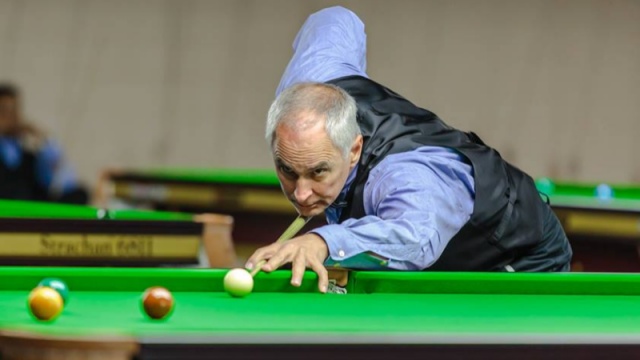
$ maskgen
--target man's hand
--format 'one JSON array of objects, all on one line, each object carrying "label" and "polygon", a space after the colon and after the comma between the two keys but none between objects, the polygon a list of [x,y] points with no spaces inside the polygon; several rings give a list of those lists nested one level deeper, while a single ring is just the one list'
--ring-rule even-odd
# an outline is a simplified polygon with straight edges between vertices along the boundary
[{"label": "man's hand", "polygon": [[329,253],[327,246],[323,238],[315,234],[309,233],[281,243],[275,243],[259,249],[251,256],[247,262],[246,266],[250,271],[258,263],[263,260],[268,260],[262,268],[263,271],[270,272],[275,270],[284,264],[288,263],[292,263],[292,273],[291,284],[294,286],[300,286],[305,269],[310,268],[318,274],[318,287],[321,293],[327,292],[328,282],[328,275],[323,263]]},{"label": "man's hand", "polygon": [[28,149],[28,150],[36,152],[41,150],[45,146],[47,138],[45,133],[41,130],[35,126],[29,123],[22,122],[17,125],[16,130],[16,134],[20,137],[22,141],[22,145]]},{"label": "man's hand", "polygon": [[19,123],[18,124],[16,128],[17,132],[21,135],[25,135],[32,136],[40,138],[46,138],[44,131],[43,131],[35,125],[34,124],[23,121]]}]

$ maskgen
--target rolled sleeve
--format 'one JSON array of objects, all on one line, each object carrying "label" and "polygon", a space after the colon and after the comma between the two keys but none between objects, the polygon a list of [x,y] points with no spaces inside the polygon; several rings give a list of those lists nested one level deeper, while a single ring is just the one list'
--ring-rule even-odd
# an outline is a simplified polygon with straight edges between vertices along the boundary
[{"label": "rolled sleeve", "polygon": [[323,82],[346,76],[355,75],[366,76],[366,35],[363,22],[351,11],[343,7],[336,6],[321,10],[311,15],[302,26],[293,43],[293,55],[282,77],[276,92],[276,96],[289,87],[297,83],[310,81]]}]

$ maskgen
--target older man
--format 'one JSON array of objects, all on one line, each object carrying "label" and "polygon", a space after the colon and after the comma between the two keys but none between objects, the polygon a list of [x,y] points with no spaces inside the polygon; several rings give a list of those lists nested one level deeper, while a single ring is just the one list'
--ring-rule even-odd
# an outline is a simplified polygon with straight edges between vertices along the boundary
[{"label": "older man", "polygon": [[286,263],[292,263],[292,285],[299,285],[305,268],[312,268],[319,276],[319,290],[325,293],[328,283],[325,265],[335,264],[355,268],[378,268],[368,255],[386,259],[381,267],[400,270],[494,271],[568,271],[572,252],[565,234],[549,206],[542,201],[531,178],[502,159],[497,152],[482,142],[476,135],[451,128],[430,111],[418,107],[391,90],[369,79],[366,73],[366,38],[363,25],[356,15],[344,8],[335,7],[323,10],[309,17],[294,40],[294,54],[277,89],[277,96],[268,113],[266,137],[272,149],[278,176],[285,194],[303,216],[314,216],[325,212],[329,224],[281,244],[275,243],[257,250],[245,265],[250,269],[261,260],[268,260],[262,269],[271,272]]}]

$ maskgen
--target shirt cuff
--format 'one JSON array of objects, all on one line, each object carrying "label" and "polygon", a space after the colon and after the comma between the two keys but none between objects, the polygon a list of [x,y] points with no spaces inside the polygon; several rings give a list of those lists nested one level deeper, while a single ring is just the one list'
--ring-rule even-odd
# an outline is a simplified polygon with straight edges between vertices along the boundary
[{"label": "shirt cuff", "polygon": [[327,244],[329,251],[329,258],[325,260],[325,266],[359,269],[387,269],[389,260],[368,252],[363,252],[359,247],[357,242],[349,232],[343,225],[325,225],[310,232],[321,236]]},{"label": "shirt cuff", "polygon": [[336,261],[340,261],[358,254],[362,251],[356,247],[353,241],[348,241],[351,236],[349,232],[341,225],[333,224],[335,225],[326,225],[312,230],[311,233],[314,233],[322,237],[328,246],[330,258]]}]

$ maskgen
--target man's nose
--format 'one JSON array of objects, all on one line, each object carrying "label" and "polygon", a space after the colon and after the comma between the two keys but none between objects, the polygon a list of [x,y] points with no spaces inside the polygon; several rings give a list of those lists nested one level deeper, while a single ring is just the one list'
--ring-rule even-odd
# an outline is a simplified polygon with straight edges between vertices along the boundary
[{"label": "man's nose", "polygon": [[296,187],[294,191],[294,196],[297,203],[305,206],[312,205],[305,202],[311,197],[313,192],[310,181],[303,179],[299,179],[296,183]]}]

